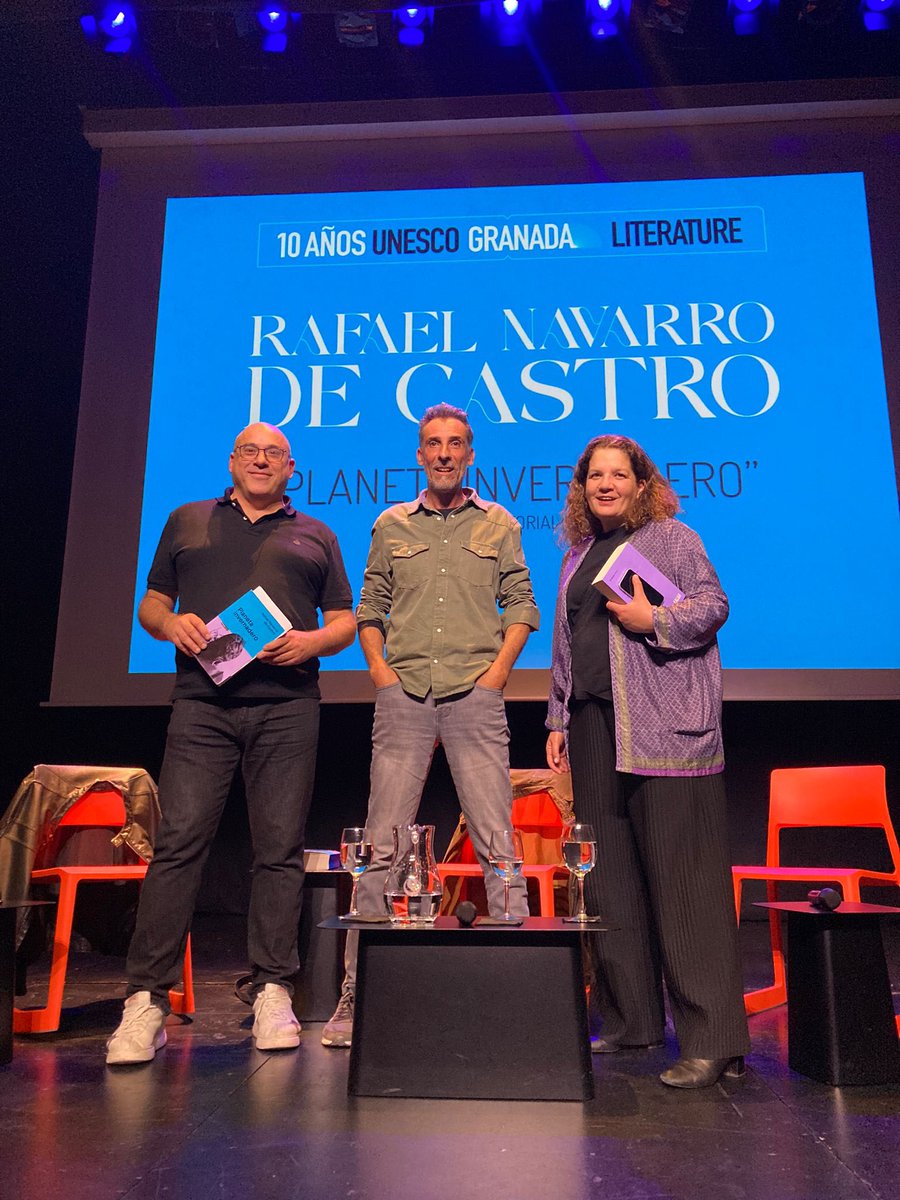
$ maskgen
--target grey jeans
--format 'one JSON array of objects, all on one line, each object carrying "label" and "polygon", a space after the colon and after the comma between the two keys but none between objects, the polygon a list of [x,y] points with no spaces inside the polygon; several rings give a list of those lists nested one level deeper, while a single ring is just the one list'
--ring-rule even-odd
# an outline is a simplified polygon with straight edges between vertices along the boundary
[{"label": "grey jeans", "polygon": [[[489,910],[494,916],[503,913],[504,882],[489,867],[488,854],[491,831],[510,827],[512,802],[508,752],[509,734],[502,691],[475,686],[469,692],[437,702],[430,692],[423,700],[409,696],[398,682],[376,692],[369,804],[366,825],[374,842],[372,864],[359,879],[358,904],[361,915],[384,915],[383,888],[393,849],[393,826],[414,823],[437,741],[443,745],[474,850],[483,871]],[[351,931],[347,938],[344,989],[354,987],[358,935]],[[510,912],[527,917],[526,880],[519,878],[510,885]]]}]

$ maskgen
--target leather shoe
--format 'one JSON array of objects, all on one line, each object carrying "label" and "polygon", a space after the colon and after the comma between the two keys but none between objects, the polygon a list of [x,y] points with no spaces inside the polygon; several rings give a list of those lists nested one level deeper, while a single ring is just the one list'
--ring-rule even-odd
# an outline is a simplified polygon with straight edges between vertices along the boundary
[{"label": "leather shoe", "polygon": [[656,1041],[648,1043],[628,1044],[601,1037],[591,1039],[591,1053],[611,1054],[626,1050],[647,1050],[654,1049],[664,1046],[664,1041]]},{"label": "leather shoe", "polygon": [[744,1075],[744,1060],[742,1056],[715,1059],[693,1058],[682,1058],[659,1076],[661,1082],[669,1086],[688,1089],[698,1089],[714,1085],[724,1076],[730,1078],[738,1078]]}]

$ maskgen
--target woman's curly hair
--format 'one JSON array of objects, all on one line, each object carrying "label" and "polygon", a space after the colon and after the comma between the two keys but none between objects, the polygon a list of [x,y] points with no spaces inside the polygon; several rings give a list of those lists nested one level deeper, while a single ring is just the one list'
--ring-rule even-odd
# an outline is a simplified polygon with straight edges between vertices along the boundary
[{"label": "woman's curly hair", "polygon": [[590,440],[578,459],[570,486],[560,526],[560,539],[572,545],[601,531],[601,524],[590,512],[586,503],[584,486],[592,456],[598,448],[621,450],[627,456],[637,480],[645,484],[644,489],[636,499],[624,522],[627,529],[635,530],[650,522],[671,517],[681,508],[674,490],[639,444],[624,435],[599,435]]}]

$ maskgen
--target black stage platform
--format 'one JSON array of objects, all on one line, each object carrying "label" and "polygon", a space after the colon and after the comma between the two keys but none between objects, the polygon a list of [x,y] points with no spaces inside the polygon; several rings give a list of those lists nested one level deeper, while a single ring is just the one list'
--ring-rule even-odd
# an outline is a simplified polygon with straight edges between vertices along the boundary
[{"label": "black stage platform", "polygon": [[[171,1019],[168,1045],[150,1065],[110,1070],[103,1063],[104,1040],[118,1019],[122,960],[74,954],[62,1028],[58,1034],[15,1038],[14,1060],[0,1071],[0,1197],[18,1200],[150,1199],[303,1200],[548,1200],[695,1200],[894,1200],[900,1193],[900,1092],[886,1087],[832,1087],[793,1073],[787,1065],[787,1011],[782,1008],[750,1018],[753,1047],[747,1077],[695,1093],[666,1089],[655,1078],[671,1058],[673,1048],[592,1057],[596,1097],[587,1103],[347,1098],[349,1052],[322,1048],[319,1023],[307,1025],[300,1051],[263,1054],[252,1048],[249,1012],[232,994],[233,981],[244,969],[241,919],[200,917],[193,927],[198,1014],[190,1026]],[[767,923],[744,924],[741,932],[747,985],[765,983]],[[886,939],[895,1005],[900,984],[900,922],[893,922]]]}]

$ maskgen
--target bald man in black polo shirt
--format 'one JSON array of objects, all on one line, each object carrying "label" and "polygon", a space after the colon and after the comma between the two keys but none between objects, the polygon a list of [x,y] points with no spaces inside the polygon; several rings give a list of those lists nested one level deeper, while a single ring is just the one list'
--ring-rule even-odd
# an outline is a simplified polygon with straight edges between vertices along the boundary
[{"label": "bald man in black polo shirt", "polygon": [[[176,984],[203,867],[237,767],[244,778],[253,847],[253,873],[248,929],[255,1039],[258,1049],[288,1049],[298,1046],[300,1029],[291,1007],[291,979],[298,969],[297,932],[303,880],[303,839],[314,776],[318,729],[318,658],[342,651],[356,636],[351,592],[335,536],[325,524],[293,509],[283,490],[295,467],[287,439],[275,427],[257,422],[239,433],[228,463],[234,485],[219,499],[186,504],[170,514],[148,576],[148,589],[137,611],[141,625],[156,639],[170,641],[176,648],[176,684],[159,789],[163,817],[141,898],[127,966],[128,986],[123,1019],[108,1044],[107,1063],[113,1065],[149,1061],[164,1043],[169,989]],[[206,622],[255,586],[262,586],[293,627],[263,648],[255,660],[218,686],[195,660],[212,639]]]}]

